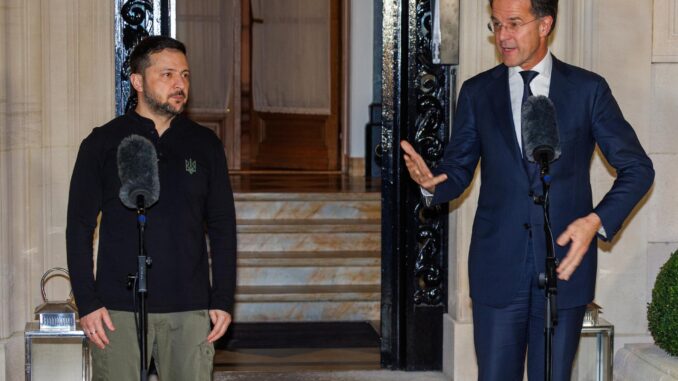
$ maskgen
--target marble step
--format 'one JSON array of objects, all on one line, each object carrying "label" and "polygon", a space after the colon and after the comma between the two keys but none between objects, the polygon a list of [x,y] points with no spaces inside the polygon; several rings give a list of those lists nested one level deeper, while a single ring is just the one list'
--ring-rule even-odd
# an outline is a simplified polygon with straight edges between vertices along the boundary
[{"label": "marble step", "polygon": [[380,276],[381,272],[381,266],[355,266],[351,267],[294,267],[272,268],[268,267],[248,268],[238,268],[237,280],[238,286],[275,286],[279,285],[294,286],[336,285],[353,284],[373,284],[380,285],[381,280]]},{"label": "marble step", "polygon": [[325,321],[378,321],[380,317],[380,300],[381,296],[380,285],[336,285],[331,286],[256,286],[238,287],[236,291],[235,320],[242,322]]},{"label": "marble step", "polygon": [[381,261],[381,253],[378,251],[323,251],[303,252],[285,251],[273,252],[238,252],[238,268],[265,267],[292,267],[296,268],[303,267],[354,267],[373,266],[380,267]]},{"label": "marble step", "polygon": [[325,230],[315,231],[310,230],[293,232],[289,231],[275,232],[260,231],[254,232],[238,232],[238,252],[250,252],[309,251],[379,251],[381,246],[381,234],[377,231],[362,227],[357,227],[350,230],[330,231]]},{"label": "marble step", "polygon": [[241,322],[302,322],[307,321],[311,322],[324,321],[374,321],[377,325],[380,318],[380,301],[329,301],[327,302],[297,302],[235,303],[234,321]]},{"label": "marble step", "polygon": [[237,220],[237,232],[239,233],[338,233],[343,232],[347,233],[364,232],[380,233],[381,229],[380,220],[364,219],[366,220],[350,219],[343,220],[333,219],[314,220],[302,219],[295,219],[291,220]]},{"label": "marble step", "polygon": [[352,284],[348,285],[286,286],[247,286],[237,287],[236,292],[236,302],[246,303],[251,302],[306,302],[349,301],[379,301],[381,297],[381,286],[372,284]]},{"label": "marble step", "polygon": [[380,284],[381,278],[380,252],[331,252],[251,252],[238,254],[238,271],[237,278],[239,286],[276,285],[288,285],[292,286],[309,285],[374,284]]},{"label": "marble step", "polygon": [[304,193],[300,194],[248,193],[235,195],[238,238],[238,281],[235,316],[236,321],[251,322],[370,320],[379,321],[381,292],[381,249],[380,197],[378,193]]},{"label": "marble step", "polygon": [[261,220],[265,221],[278,220],[316,220],[341,219],[379,220],[381,216],[380,193],[242,193],[235,195],[236,216],[240,220]]}]

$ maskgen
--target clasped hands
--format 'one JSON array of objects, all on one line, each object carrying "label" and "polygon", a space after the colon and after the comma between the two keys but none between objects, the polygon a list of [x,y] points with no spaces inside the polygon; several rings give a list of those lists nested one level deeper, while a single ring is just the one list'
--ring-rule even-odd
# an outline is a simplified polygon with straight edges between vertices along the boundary
[{"label": "clasped hands", "polygon": [[[598,215],[592,212],[588,215],[572,222],[561,235],[557,238],[556,242],[559,246],[563,247],[570,244],[570,247],[565,257],[561,260],[557,270],[558,278],[562,280],[569,280],[572,275],[581,262],[588,249],[591,242],[600,228],[602,223]],[[403,156],[408,171],[413,181],[426,190],[433,194],[437,185],[447,180],[447,175],[443,174],[434,176],[423,159],[407,141],[401,141],[401,147],[404,151]]]}]

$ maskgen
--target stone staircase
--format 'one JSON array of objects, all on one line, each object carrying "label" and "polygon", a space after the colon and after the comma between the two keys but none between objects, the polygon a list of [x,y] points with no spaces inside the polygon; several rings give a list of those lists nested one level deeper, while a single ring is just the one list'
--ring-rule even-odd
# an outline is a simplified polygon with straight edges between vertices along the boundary
[{"label": "stone staircase", "polygon": [[380,209],[380,193],[354,192],[350,193],[235,193],[238,224],[238,286],[236,292],[235,322],[366,321],[378,322],[381,296]]}]

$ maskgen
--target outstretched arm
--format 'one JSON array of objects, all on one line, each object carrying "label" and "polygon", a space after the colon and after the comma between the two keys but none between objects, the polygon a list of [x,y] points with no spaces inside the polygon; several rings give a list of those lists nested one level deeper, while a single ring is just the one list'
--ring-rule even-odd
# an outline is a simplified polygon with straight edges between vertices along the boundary
[{"label": "outstretched arm", "polygon": [[409,174],[413,181],[432,194],[435,192],[435,186],[447,180],[447,174],[442,174],[435,177],[421,156],[416,151],[408,141],[401,141],[401,146],[404,152],[403,155]]}]

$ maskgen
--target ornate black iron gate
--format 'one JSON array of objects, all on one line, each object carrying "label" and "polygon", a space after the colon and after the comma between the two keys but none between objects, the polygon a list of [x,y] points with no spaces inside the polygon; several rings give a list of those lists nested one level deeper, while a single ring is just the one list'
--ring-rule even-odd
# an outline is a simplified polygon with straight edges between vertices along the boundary
[{"label": "ornate black iron gate", "polygon": [[138,42],[150,35],[161,35],[168,36],[173,35],[173,6],[174,0],[115,0],[115,47],[116,115],[121,115],[135,106],[135,98],[130,96],[130,78],[129,55]]},{"label": "ornate black iron gate", "polygon": [[383,26],[382,127],[382,329],[382,366],[393,369],[425,370],[442,368],[443,315],[447,308],[447,235],[448,205],[427,207],[422,199],[419,187],[410,180],[401,157],[400,141],[406,139],[419,151],[430,166],[434,166],[442,157],[449,132],[453,101],[455,74],[454,67],[433,64],[431,44],[432,32],[432,0],[384,0]]}]

